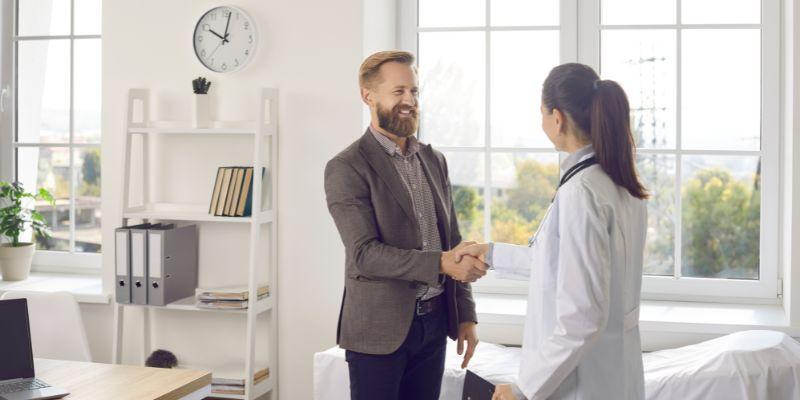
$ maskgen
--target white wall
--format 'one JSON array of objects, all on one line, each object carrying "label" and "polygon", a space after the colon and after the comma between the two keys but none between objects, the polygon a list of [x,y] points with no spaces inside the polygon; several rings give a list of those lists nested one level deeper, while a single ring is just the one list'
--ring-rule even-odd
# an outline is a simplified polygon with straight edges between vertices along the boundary
[{"label": "white wall", "polygon": [[[208,0],[139,1],[105,0],[103,4],[103,187],[104,243],[113,243],[112,230],[121,222],[123,135],[127,88],[150,87],[155,101],[151,118],[170,120],[189,120],[190,81],[201,74],[213,82],[211,91],[217,100],[218,120],[253,119],[256,87],[276,87],[280,89],[279,264],[280,397],[286,399],[311,399],[312,353],[333,346],[343,278],[343,255],[341,243],[325,205],[322,174],[326,160],[362,134],[361,109],[357,88],[357,71],[362,55],[362,2],[358,0],[303,0],[281,1],[235,0],[225,3],[245,9],[258,23],[260,42],[254,61],[244,70],[226,77],[204,69],[194,57],[191,40],[194,23],[204,11],[221,3]],[[155,176],[162,182],[155,185],[156,200],[207,203],[217,166],[250,160],[250,150],[245,139],[201,139],[171,138],[157,145],[158,160],[154,160]],[[179,358],[190,364],[208,362],[244,352],[244,318],[233,316],[212,316],[160,311],[156,316],[155,346],[175,350]],[[201,285],[244,283],[246,267],[246,245],[239,241],[247,237],[247,227],[205,224],[201,226]],[[141,320],[137,312],[127,312],[124,362],[140,363],[139,337]],[[102,336],[98,331],[111,329],[111,306],[83,306],[92,339]],[[113,290],[113,253],[107,245],[104,257],[106,290]],[[92,349],[99,360],[108,360],[110,341],[99,340]],[[224,242],[224,251],[210,242]]]}]

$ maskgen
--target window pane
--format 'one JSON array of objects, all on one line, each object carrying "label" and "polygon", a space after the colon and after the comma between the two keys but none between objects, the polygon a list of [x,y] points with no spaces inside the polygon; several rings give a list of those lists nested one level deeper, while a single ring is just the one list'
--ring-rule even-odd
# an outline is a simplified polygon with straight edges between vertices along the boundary
[{"label": "window pane", "polygon": [[682,24],[711,24],[734,23],[760,23],[761,12],[760,8],[762,3],[758,0],[693,0],[682,2],[681,9]]},{"label": "window pane", "polygon": [[758,279],[760,227],[760,158],[756,156],[751,157],[735,156],[685,156],[683,160],[682,211],[682,276],[698,277]]},{"label": "window pane", "polygon": [[624,89],[630,102],[632,130],[637,146],[644,148],[675,148],[676,108],[676,32],[672,30],[603,30],[601,38],[601,74],[603,78],[617,81]]},{"label": "window pane", "polygon": [[431,32],[419,34],[419,65],[421,114],[420,137],[427,142],[440,146],[480,146],[484,144],[485,127],[485,34],[481,32]]},{"label": "window pane", "polygon": [[648,203],[648,224],[643,273],[649,275],[655,275],[674,276],[675,212],[675,178],[676,170],[675,155],[639,154],[637,158],[637,170],[650,196]]},{"label": "window pane", "polygon": [[485,241],[484,234],[484,205],[485,159],[483,153],[471,152],[445,152],[448,165],[449,176],[453,192],[453,200],[455,207],[461,235],[463,239],[481,242]]},{"label": "window pane", "polygon": [[418,0],[419,27],[453,27],[476,26],[485,26],[486,22],[486,0]]},{"label": "window pane", "polygon": [[491,38],[491,131],[493,147],[529,147],[552,148],[552,144],[542,131],[540,109],[542,84],[550,70],[559,64],[559,37],[557,31],[527,31],[521,32],[507,31],[505,32],[493,32]]},{"label": "window pane", "polygon": [[69,35],[70,31],[70,0],[18,0],[16,2],[18,9],[18,35],[23,36]]},{"label": "window pane", "polygon": [[[40,148],[30,147],[19,147],[17,153],[17,169],[18,179],[28,192],[37,191],[40,187],[48,190],[56,200],[55,208],[44,201],[37,201],[36,208],[46,220],[52,231],[52,237],[48,239],[36,237],[37,249],[69,251],[69,229],[70,225],[69,216],[69,197],[70,185],[69,158],[70,150],[66,148],[60,148],[44,147]],[[28,232],[26,240],[30,239],[32,233]]]},{"label": "window pane", "polygon": [[69,141],[69,40],[37,40],[18,42],[18,100],[17,104],[18,138],[19,142],[36,143],[64,143]]},{"label": "window pane", "polygon": [[539,0],[535,1],[525,0],[491,0],[491,25],[496,26],[554,26],[559,25],[559,0]]},{"label": "window pane", "polygon": [[534,154],[510,153],[500,153],[492,154],[492,225],[491,240],[499,242],[526,245],[535,232],[549,205],[557,187],[559,176],[559,162],[557,152]]},{"label": "window pane", "polygon": [[601,20],[603,25],[628,25],[635,24],[639,25],[650,24],[674,24],[676,21],[676,4],[675,0],[601,0]]},{"label": "window pane", "polygon": [[74,150],[74,158],[76,174],[75,217],[75,251],[80,252],[100,253],[101,249],[101,169],[100,147],[96,148],[83,148]]},{"label": "window pane", "polygon": [[682,32],[682,137],[683,149],[760,150],[760,108],[761,104],[760,85],[760,32],[756,29],[735,30],[686,30]]},{"label": "window pane", "polygon": [[74,143],[100,143],[101,105],[101,44],[100,39],[82,39],[75,41],[74,56],[75,54],[74,93]]},{"label": "window pane", "polygon": [[101,0],[74,0],[75,18],[75,34],[84,35],[94,34],[99,35],[101,32],[102,11]]}]

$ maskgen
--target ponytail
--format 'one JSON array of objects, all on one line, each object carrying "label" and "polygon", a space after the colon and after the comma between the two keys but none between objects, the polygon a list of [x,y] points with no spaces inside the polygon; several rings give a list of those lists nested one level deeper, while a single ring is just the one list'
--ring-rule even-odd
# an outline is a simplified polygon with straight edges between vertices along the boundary
[{"label": "ponytail", "polygon": [[593,86],[595,91],[591,104],[589,133],[598,163],[616,184],[627,189],[632,196],[643,200],[648,197],[646,190],[640,182],[636,173],[634,150],[635,146],[630,128],[630,115],[629,104],[625,92],[617,82],[609,80],[595,80]]},{"label": "ponytail", "polygon": [[542,93],[542,102],[548,110],[558,109],[564,113],[587,135],[592,144],[597,162],[615,184],[624,188],[634,197],[645,200],[649,195],[637,176],[635,162],[635,147],[630,127],[630,109],[626,94],[619,84],[610,80],[601,80],[593,69],[583,64],[569,63],[553,68],[544,83]]}]

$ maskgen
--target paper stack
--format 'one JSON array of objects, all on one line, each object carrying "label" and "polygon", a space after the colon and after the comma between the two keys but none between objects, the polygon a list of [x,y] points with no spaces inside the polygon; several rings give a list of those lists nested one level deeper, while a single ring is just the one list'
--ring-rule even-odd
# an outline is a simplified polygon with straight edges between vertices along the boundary
[{"label": "paper stack", "polygon": [[[243,287],[235,287],[208,289],[197,289],[197,302],[196,306],[199,308],[214,309],[244,309],[248,308],[249,289]],[[257,291],[259,300],[269,295],[269,285],[263,285],[258,287]]]},{"label": "paper stack", "polygon": [[[236,378],[228,377],[224,374],[212,374],[211,394],[230,395],[244,395],[245,378]],[[264,368],[254,372],[253,384],[256,385],[269,377],[269,368]]]}]

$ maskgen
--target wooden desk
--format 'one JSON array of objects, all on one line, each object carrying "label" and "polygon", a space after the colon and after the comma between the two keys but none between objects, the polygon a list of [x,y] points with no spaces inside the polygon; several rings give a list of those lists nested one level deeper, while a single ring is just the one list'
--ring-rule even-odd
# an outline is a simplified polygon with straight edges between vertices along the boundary
[{"label": "wooden desk", "polygon": [[84,400],[107,400],[111,399],[150,400],[197,399],[210,395],[211,373],[184,369],[164,369],[122,365],[41,359],[34,359],[36,377],[53,386],[68,390],[71,394],[65,399]]}]

